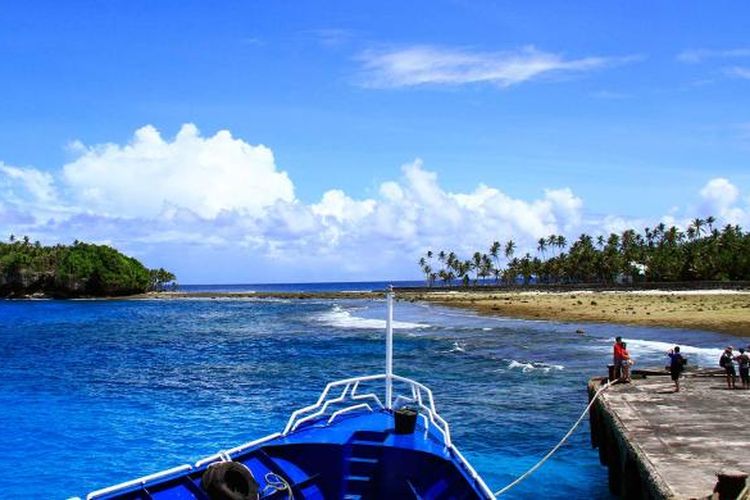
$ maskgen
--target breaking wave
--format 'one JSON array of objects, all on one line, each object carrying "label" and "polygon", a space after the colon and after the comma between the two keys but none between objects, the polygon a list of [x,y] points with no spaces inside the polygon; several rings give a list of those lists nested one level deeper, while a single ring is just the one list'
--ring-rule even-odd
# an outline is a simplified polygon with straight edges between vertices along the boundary
[{"label": "breaking wave", "polygon": [[[348,311],[335,304],[332,309],[317,316],[316,320],[321,323],[337,328],[348,329],[385,329],[387,321],[379,319],[371,319],[354,316]],[[426,328],[431,327],[427,324],[398,321],[393,321],[393,328],[404,330]]]},{"label": "breaking wave", "polygon": [[526,373],[539,370],[545,373],[549,373],[550,371],[555,370],[559,371],[564,369],[564,365],[557,365],[549,364],[541,362],[529,362],[525,363],[514,360],[509,360],[507,368],[511,370],[519,370]]}]

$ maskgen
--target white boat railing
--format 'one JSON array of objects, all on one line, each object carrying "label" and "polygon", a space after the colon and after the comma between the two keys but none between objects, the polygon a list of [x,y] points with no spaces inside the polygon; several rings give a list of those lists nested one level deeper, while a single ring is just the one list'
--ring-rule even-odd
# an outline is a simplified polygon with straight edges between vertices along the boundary
[{"label": "white boat railing", "polygon": [[390,387],[395,382],[403,384],[407,387],[409,395],[397,395],[394,400],[397,405],[404,405],[413,407],[421,416],[425,424],[425,431],[430,424],[439,432],[446,447],[451,448],[451,438],[448,423],[437,413],[432,392],[429,388],[411,379],[396,375],[379,374],[374,375],[348,378],[328,383],[322,392],[316,403],[297,410],[293,412],[281,434],[286,435],[298,429],[302,424],[321,419],[328,414],[330,408],[335,407],[336,411],[332,413],[326,423],[332,422],[336,416],[352,411],[382,409],[387,408],[374,392],[359,393],[360,384],[380,380],[390,381]]}]

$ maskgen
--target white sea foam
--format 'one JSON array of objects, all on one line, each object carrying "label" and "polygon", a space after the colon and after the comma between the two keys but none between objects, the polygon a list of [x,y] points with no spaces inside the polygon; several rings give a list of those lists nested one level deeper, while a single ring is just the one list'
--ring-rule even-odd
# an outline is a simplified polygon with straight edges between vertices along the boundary
[{"label": "white sea foam", "polygon": [[541,362],[529,362],[525,363],[519,362],[515,360],[510,360],[507,367],[509,370],[520,369],[524,373],[540,370],[544,372],[544,373],[548,373],[552,370],[563,370],[565,366],[561,365],[554,365]]},{"label": "white sea foam", "polygon": [[464,353],[465,351],[466,343],[458,341],[454,341],[452,347],[449,351],[449,352],[454,353]]},{"label": "white sea foam", "polygon": [[[354,316],[348,311],[336,305],[332,309],[317,316],[316,320],[327,325],[337,328],[348,329],[385,329],[387,321],[379,319],[371,319]],[[394,329],[414,329],[427,328],[431,325],[426,324],[398,321],[392,323]]]}]

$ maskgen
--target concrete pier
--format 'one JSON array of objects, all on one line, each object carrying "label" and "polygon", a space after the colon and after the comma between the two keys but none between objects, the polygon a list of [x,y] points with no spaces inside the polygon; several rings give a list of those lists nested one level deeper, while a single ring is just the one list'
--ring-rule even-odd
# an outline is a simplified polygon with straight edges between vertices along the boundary
[{"label": "concrete pier", "polygon": [[[605,391],[591,408],[590,417],[592,445],[598,449],[601,463],[609,468],[609,491],[624,498],[662,499],[715,498],[748,498],[747,475],[750,469],[750,390],[728,390],[723,375],[710,371],[688,373],[681,381],[681,391],[677,394],[668,373],[647,370],[634,373],[632,383],[614,385]],[[607,379],[598,378],[588,381],[590,398]]]}]

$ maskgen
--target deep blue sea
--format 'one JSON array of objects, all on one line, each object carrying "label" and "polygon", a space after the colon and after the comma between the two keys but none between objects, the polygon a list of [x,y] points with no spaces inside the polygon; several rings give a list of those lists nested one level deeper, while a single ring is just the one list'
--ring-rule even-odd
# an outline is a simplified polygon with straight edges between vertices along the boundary
[{"label": "deep blue sea", "polygon": [[[191,463],[208,454],[281,430],[292,409],[314,402],[327,381],[354,375],[383,372],[384,300],[183,300],[0,301],[0,498],[64,498],[180,464]],[[589,377],[605,373],[614,336],[623,335],[640,366],[665,364],[664,352],[677,341],[694,364],[714,365],[724,345],[741,341],[726,335],[695,331],[603,325],[586,325],[480,317],[467,312],[414,303],[396,303],[395,370],[433,388],[439,410],[451,425],[455,442],[493,489],[499,489],[532,464],[557,442],[587,404],[586,383]],[[582,426],[567,446],[509,497],[545,496],[549,498],[607,498],[606,473],[590,444],[587,426]],[[352,289],[350,284],[340,284],[338,289]]]},{"label": "deep blue sea", "polygon": [[378,281],[354,282],[285,283],[259,284],[240,284],[210,285],[189,284],[179,286],[179,291],[190,292],[327,292],[344,291],[348,292],[375,291],[386,290],[390,284],[396,287],[417,287],[424,286],[426,282],[422,281]]}]

